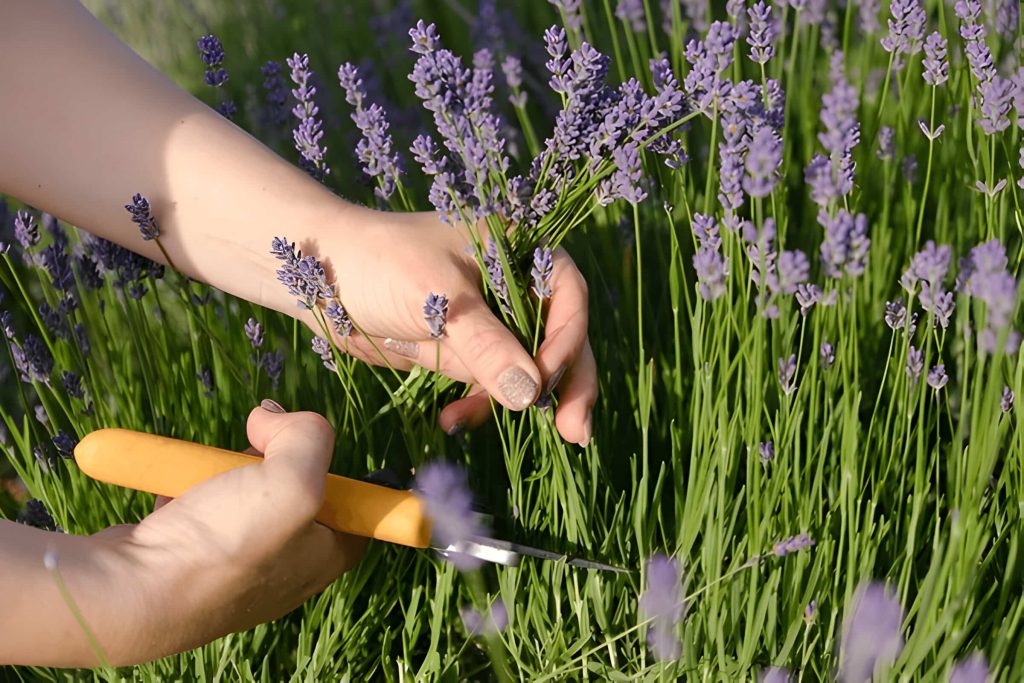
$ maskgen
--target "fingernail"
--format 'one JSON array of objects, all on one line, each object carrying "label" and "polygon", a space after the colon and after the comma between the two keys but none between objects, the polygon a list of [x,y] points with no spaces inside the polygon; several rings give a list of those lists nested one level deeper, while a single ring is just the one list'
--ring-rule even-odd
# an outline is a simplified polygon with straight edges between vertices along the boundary
[{"label": "fingernail", "polygon": [[584,437],[579,443],[580,446],[585,448],[590,442],[592,438],[592,418],[588,416],[584,424]]},{"label": "fingernail", "polygon": [[513,366],[505,370],[498,378],[498,389],[514,410],[523,410],[532,403],[537,393],[537,384],[527,372],[517,366]]},{"label": "fingernail", "polygon": [[278,414],[282,414],[287,412],[282,406],[270,398],[261,400],[260,407],[265,411]]},{"label": "fingernail", "polygon": [[546,396],[554,392],[563,376],[566,370],[566,366],[563,365],[559,368],[550,376],[545,384],[544,389],[542,392],[542,397]]},{"label": "fingernail", "polygon": [[447,435],[451,437],[457,437],[462,434],[465,430],[465,423],[463,420],[459,420],[450,426],[446,431]]},{"label": "fingernail", "polygon": [[383,343],[383,347],[396,354],[407,358],[414,359],[418,358],[419,352],[418,343],[414,342],[397,340],[389,338],[386,338]]}]

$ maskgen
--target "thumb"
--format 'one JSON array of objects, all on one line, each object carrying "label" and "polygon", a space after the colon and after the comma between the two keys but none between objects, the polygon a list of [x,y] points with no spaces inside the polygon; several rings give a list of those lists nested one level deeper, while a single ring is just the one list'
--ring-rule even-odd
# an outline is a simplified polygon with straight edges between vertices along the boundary
[{"label": "thumb", "polygon": [[466,301],[465,307],[451,311],[448,320],[446,345],[453,351],[472,374],[476,383],[483,386],[489,394],[505,406],[513,410],[522,410],[533,404],[539,394],[540,373],[532,359],[513,334],[485,306],[483,300],[479,299]]},{"label": "thumb", "polygon": [[313,498],[311,502],[318,504],[323,494],[324,478],[330,464],[334,443],[334,430],[324,417],[314,412],[302,412],[288,413],[277,403],[268,399],[250,413],[247,423],[248,437],[253,448],[263,453],[265,461],[261,466],[272,472],[271,476],[283,483],[291,481],[297,483],[305,497]]}]

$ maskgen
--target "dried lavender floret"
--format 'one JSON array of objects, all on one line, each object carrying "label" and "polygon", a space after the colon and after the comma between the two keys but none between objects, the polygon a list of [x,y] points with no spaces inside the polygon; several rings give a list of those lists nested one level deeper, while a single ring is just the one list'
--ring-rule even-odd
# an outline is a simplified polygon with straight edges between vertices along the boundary
[{"label": "dried lavender floret", "polygon": [[924,44],[925,57],[922,62],[924,68],[923,79],[932,86],[940,86],[948,80],[948,65],[947,55],[948,41],[938,32],[934,32],[929,35]]},{"label": "dried lavender floret", "polygon": [[323,137],[322,122],[318,117],[319,109],[314,100],[317,90],[312,83],[313,74],[310,68],[308,55],[296,53],[285,60],[291,70],[290,75],[297,88],[290,90],[297,103],[292,110],[292,114],[299,121],[293,131],[293,138],[296,150],[300,153],[302,166],[311,175],[321,180],[331,172],[325,160],[327,148],[320,143]]},{"label": "dried lavender floret", "polygon": [[324,367],[331,371],[335,371],[337,368],[334,358],[333,350],[329,341],[325,338],[318,335],[313,338],[312,343],[312,350],[319,355],[323,363]]},{"label": "dried lavender floret", "polygon": [[928,385],[937,391],[943,388],[948,382],[948,375],[943,364],[938,364],[929,370],[926,380]]},{"label": "dried lavender floret", "polygon": [[775,54],[774,43],[776,39],[775,25],[772,13],[772,6],[763,0],[759,0],[755,5],[747,10],[750,20],[750,30],[746,41],[751,48],[750,55],[751,60],[762,65],[768,62]]},{"label": "dried lavender floret", "polygon": [[[474,511],[472,494],[468,484],[466,472],[460,467],[444,461],[432,461],[417,470],[414,487],[424,502],[427,515],[432,523],[432,532],[435,544],[441,547],[457,545],[483,535],[485,531]],[[481,560],[471,555],[455,552],[446,553],[446,558],[462,571],[469,571],[480,566]]]},{"label": "dried lavender floret", "polygon": [[773,440],[769,440],[759,443],[759,456],[762,463],[766,464],[775,459],[775,449]]},{"label": "dried lavender floret", "polygon": [[905,371],[907,376],[913,380],[919,379],[924,367],[924,355],[922,351],[913,346],[910,346],[908,352]]},{"label": "dried lavender floret", "polygon": [[778,557],[784,557],[790,554],[796,553],[807,548],[815,546],[815,542],[807,533],[802,534],[786,538],[777,542],[773,546],[773,554]]},{"label": "dried lavender floret", "polygon": [[1007,384],[1002,390],[1000,404],[1000,408],[1003,413],[1010,413],[1013,407],[1015,396],[1013,392]]},{"label": "dried lavender floret", "polygon": [[447,318],[449,301],[446,295],[430,292],[427,297],[423,309],[424,318],[430,330],[431,337],[435,339],[440,339],[444,336]]},{"label": "dried lavender floret", "polygon": [[533,265],[531,269],[531,277],[533,282],[532,290],[537,297],[541,299],[549,298],[552,293],[550,282],[553,270],[553,253],[549,248],[543,247],[539,247],[534,250],[533,261]]},{"label": "dried lavender floret", "polygon": [[11,350],[17,370],[22,381],[26,383],[39,382],[48,383],[53,367],[53,358],[48,348],[42,339],[32,334],[27,334],[22,344],[12,344]]},{"label": "dried lavender floret", "polygon": [[369,177],[378,179],[379,183],[374,192],[386,201],[396,190],[398,178],[402,172],[400,155],[392,150],[392,137],[388,131],[390,126],[383,108],[376,104],[368,104],[365,87],[356,67],[350,63],[343,63],[338,72],[339,83],[346,93],[346,100],[354,109],[351,118],[362,134],[356,148],[356,156],[363,165],[362,169]]},{"label": "dried lavender floret", "polygon": [[253,318],[251,316],[247,321],[244,327],[244,333],[250,344],[253,349],[257,349],[261,348],[264,342],[264,335],[263,326]]},{"label": "dried lavender floret", "polygon": [[14,228],[15,236],[20,245],[26,250],[30,249],[40,242],[40,232],[34,216],[27,211],[22,209],[16,213],[14,221]]},{"label": "dried lavender floret", "polygon": [[819,352],[822,363],[825,368],[830,368],[834,365],[835,359],[835,350],[832,344],[827,341],[823,341]]},{"label": "dried lavender floret", "polygon": [[325,308],[325,316],[331,323],[336,333],[342,337],[348,337],[354,332],[354,324],[343,306],[337,300],[331,299]]},{"label": "dried lavender floret", "polygon": [[901,628],[903,617],[898,596],[880,583],[868,583],[860,585],[854,597],[852,613],[848,613],[844,622],[840,652],[840,680],[852,683],[871,680],[874,672],[884,670],[896,659],[903,647]]},{"label": "dried lavender floret", "polygon": [[682,592],[682,573],[677,561],[659,553],[651,557],[646,566],[646,588],[639,600],[639,609],[644,620],[649,621],[647,639],[648,645],[656,659],[660,661],[670,661],[678,659],[681,654],[681,645],[678,635],[678,625],[685,615],[685,604]]},{"label": "dried lavender floret", "polygon": [[148,199],[141,194],[136,193],[132,198],[132,203],[124,206],[131,216],[131,220],[138,225],[143,239],[148,241],[159,237],[160,233],[159,227],[152,213]]},{"label": "dried lavender floret", "polygon": [[777,363],[778,369],[778,377],[783,393],[788,396],[795,392],[796,388],[795,378],[797,367],[797,360],[795,354],[791,354],[788,358],[783,357],[778,359]]}]

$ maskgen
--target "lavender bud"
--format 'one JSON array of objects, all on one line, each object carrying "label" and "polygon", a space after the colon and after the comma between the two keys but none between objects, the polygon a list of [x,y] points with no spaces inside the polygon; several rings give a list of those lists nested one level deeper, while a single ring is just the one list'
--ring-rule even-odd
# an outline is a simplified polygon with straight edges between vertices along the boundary
[{"label": "lavender bud", "polygon": [[1000,408],[1003,413],[1010,413],[1013,408],[1015,396],[1013,392],[1007,384],[1003,389],[1001,395]]},{"label": "lavender bud", "polygon": [[881,45],[888,53],[903,54],[913,54],[919,51],[921,41],[924,35],[926,20],[925,11],[918,0],[893,0],[890,7],[892,18],[888,20],[889,34],[881,39]]},{"label": "lavender bud", "polygon": [[924,364],[924,357],[922,351],[913,346],[909,346],[906,364],[906,375],[913,380],[917,380],[920,376],[923,370]]},{"label": "lavender bud", "polygon": [[815,546],[815,542],[808,534],[804,533],[799,535],[790,537],[777,542],[773,545],[773,554],[778,557],[784,557],[790,554],[796,553],[807,548]]},{"label": "lavender bud", "polygon": [[820,350],[820,356],[822,364],[826,369],[830,368],[834,365],[835,359],[835,351],[833,345],[827,341],[823,341]]},{"label": "lavender bud", "polygon": [[672,661],[678,659],[681,654],[681,645],[678,635],[678,625],[685,615],[685,604],[682,592],[682,575],[678,563],[673,559],[661,554],[655,554],[648,562],[646,568],[646,588],[639,600],[639,610],[644,620],[649,621],[647,639],[648,644],[655,658],[660,661]]},{"label": "lavender bud", "polygon": [[334,358],[333,350],[329,341],[325,338],[318,335],[313,338],[312,343],[312,350],[319,355],[323,363],[324,367],[331,371],[336,371],[337,367]]},{"label": "lavender bud", "polygon": [[440,339],[444,336],[449,302],[447,297],[443,294],[429,293],[423,308],[424,317],[430,329],[431,338]]},{"label": "lavender bud", "polygon": [[804,622],[809,626],[817,619],[818,606],[816,600],[811,600],[806,606],[804,610]]},{"label": "lavender bud", "polygon": [[759,456],[762,464],[767,464],[775,459],[775,450],[773,441],[770,440],[765,442],[760,442],[759,447]]},{"label": "lavender bud", "polygon": [[253,349],[258,349],[262,347],[264,341],[263,330],[263,326],[258,322],[254,318],[250,317],[244,327],[244,332]]},{"label": "lavender bud", "polygon": [[928,385],[937,391],[943,388],[948,382],[948,375],[947,375],[944,364],[938,364],[929,371],[926,380]]},{"label": "lavender bud", "polygon": [[141,234],[144,240],[148,241],[159,237],[160,231],[157,223],[152,214],[149,202],[147,198],[140,194],[135,194],[132,198],[132,204],[125,205],[125,209],[130,213],[132,221],[138,225]]},{"label": "lavender bud", "polygon": [[783,393],[788,396],[792,394],[796,389],[795,378],[797,367],[796,355],[792,354],[787,358],[779,358],[777,362],[778,368],[778,376]]}]

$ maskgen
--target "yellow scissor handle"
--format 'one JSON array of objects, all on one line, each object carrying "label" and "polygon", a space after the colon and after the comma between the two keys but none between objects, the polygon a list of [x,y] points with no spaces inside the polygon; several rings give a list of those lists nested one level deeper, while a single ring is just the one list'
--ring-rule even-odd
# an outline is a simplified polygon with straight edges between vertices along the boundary
[{"label": "yellow scissor handle", "polygon": [[[259,457],[175,439],[123,429],[102,429],[85,436],[75,449],[74,456],[81,470],[89,476],[100,481],[160,495],[177,497],[193,486],[224,472],[260,462]],[[413,493],[328,474],[326,478],[324,502],[316,520],[336,530],[355,535],[418,548],[430,547],[431,525],[425,513],[422,501]]]}]

